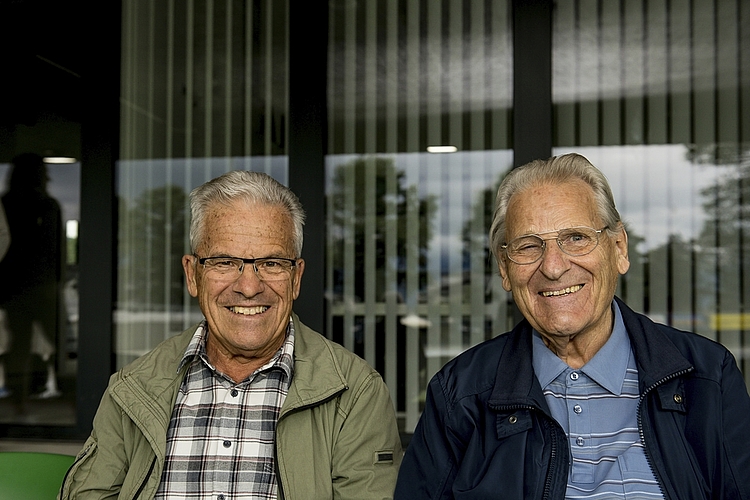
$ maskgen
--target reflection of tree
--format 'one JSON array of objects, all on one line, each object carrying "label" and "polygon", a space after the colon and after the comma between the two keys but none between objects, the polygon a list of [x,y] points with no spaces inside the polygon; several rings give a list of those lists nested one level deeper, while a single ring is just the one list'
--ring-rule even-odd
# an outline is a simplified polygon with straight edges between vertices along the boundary
[{"label": "reflection of tree", "polygon": [[686,145],[687,149],[686,157],[691,163],[699,165],[736,165],[741,163],[741,157],[746,157],[750,154],[750,150],[742,151],[736,142],[727,142],[723,143],[710,143],[692,144]]},{"label": "reflection of tree", "polygon": [[624,224],[628,238],[628,257],[630,264],[630,270],[623,276],[619,279],[617,295],[631,306],[638,310],[644,305],[640,303],[634,303],[633,295],[640,297],[641,291],[645,296],[643,273],[639,272],[643,268],[648,268],[648,253],[643,253],[645,238],[636,232],[634,228],[626,222]]},{"label": "reflection of tree", "polygon": [[[715,296],[723,311],[740,312],[740,301],[744,300],[743,293],[744,263],[748,261],[748,235],[750,235],[750,161],[731,168],[724,167],[725,173],[713,184],[701,190],[704,201],[702,205],[707,216],[698,238],[698,248],[712,266],[697,285],[702,287],[699,294],[709,298],[707,302],[712,303]],[[723,296],[716,296],[723,291],[728,292]]]},{"label": "reflection of tree", "polygon": [[129,247],[127,252],[128,258],[120,264],[120,271],[127,279],[128,289],[123,291],[126,296],[119,299],[142,310],[144,306],[153,310],[168,309],[172,306],[181,305],[183,298],[183,274],[181,264],[181,258],[184,253],[186,193],[178,186],[168,186],[145,191],[135,200],[131,208],[122,208],[128,212],[125,218],[130,223],[123,225],[122,230],[126,235],[124,240]]},{"label": "reflection of tree", "polygon": [[[418,200],[417,186],[405,186],[405,173],[396,169],[392,158],[367,158],[356,160],[337,167],[333,175],[331,227],[329,231],[333,239],[334,289],[339,299],[343,292],[344,255],[346,251],[345,244],[353,245],[353,257],[354,295],[357,300],[364,300],[366,244],[372,238],[375,253],[376,283],[376,301],[383,301],[385,283],[384,270],[386,266],[386,238],[391,237],[387,234],[388,214],[394,214],[396,226],[397,281],[399,289],[403,288],[405,273],[406,257],[409,253],[418,255],[420,290],[425,284],[426,247],[432,236],[431,221],[437,208],[436,197],[432,194]],[[407,240],[407,214],[416,212],[418,223],[418,239],[414,241]],[[374,181],[374,206],[368,209],[365,199],[368,174]],[[368,227],[374,227],[374,234],[368,236],[365,232]],[[388,192],[389,184],[395,185],[396,192]]]},{"label": "reflection of tree", "polygon": [[680,328],[708,332],[707,317],[716,312],[740,312],[744,307],[745,271],[743,262],[750,262],[748,234],[750,236],[750,164],[738,162],[732,167],[731,160],[737,161],[737,154],[724,153],[721,159],[717,158],[717,148],[706,147],[693,147],[689,154],[691,161],[720,169],[724,173],[718,176],[715,183],[701,190],[702,208],[705,214],[703,225],[694,239],[686,240],[679,233],[671,234],[666,243],[647,252],[634,254],[633,234],[629,232],[631,243],[631,259],[642,259],[644,269],[642,284],[627,281],[627,286],[637,290],[639,286],[643,289],[644,308],[650,312],[663,313],[655,309],[653,297],[666,296],[665,316],[668,323]]},{"label": "reflection of tree", "polygon": [[701,190],[704,201],[702,205],[707,217],[699,237],[700,245],[720,250],[716,243],[739,234],[747,234],[750,227],[750,181],[750,162],[746,165],[740,165],[730,170],[714,184]]},{"label": "reflection of tree", "polygon": [[[474,255],[481,254],[483,259],[484,273],[486,280],[497,273],[496,261],[490,250],[488,235],[493,216],[495,199],[499,185],[507,172],[503,172],[494,185],[488,187],[477,194],[472,209],[473,217],[466,221],[462,229],[463,253],[464,270],[470,267],[468,262]],[[492,289],[488,284],[485,288],[485,302],[492,302]]]}]

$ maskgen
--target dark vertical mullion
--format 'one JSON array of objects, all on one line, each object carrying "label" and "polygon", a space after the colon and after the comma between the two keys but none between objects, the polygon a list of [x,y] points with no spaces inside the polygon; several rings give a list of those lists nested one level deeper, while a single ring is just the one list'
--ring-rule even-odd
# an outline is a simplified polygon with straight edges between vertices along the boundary
[{"label": "dark vertical mullion", "polygon": [[326,235],[325,212],[325,164],[327,123],[326,114],[328,12],[327,2],[319,3],[300,0],[289,0],[289,139],[287,152],[289,160],[289,187],[297,194],[307,213],[307,219],[305,227],[303,256],[306,262],[300,297],[295,303],[295,311],[303,322],[320,332],[324,332],[325,322],[325,239]]},{"label": "dark vertical mullion", "polygon": [[[553,116],[552,97],[552,0],[512,0],[513,62],[513,113],[512,132],[514,156],[513,166],[517,167],[536,159],[544,159],[551,156],[553,140],[552,121]],[[513,304],[513,320],[516,324],[523,319],[517,307]]]},{"label": "dark vertical mullion", "polygon": [[116,1],[91,4],[89,14],[99,22],[90,24],[88,38],[93,43],[83,44],[92,50],[86,55],[83,78],[85,100],[82,124],[81,195],[80,206],[81,213],[80,250],[78,369],[76,399],[78,434],[83,436],[89,433],[94,415],[109,378],[115,367],[112,345],[113,335],[113,309],[115,301],[117,202],[115,191],[115,165],[118,158],[119,143],[120,43],[122,2]]},{"label": "dark vertical mullion", "polygon": [[553,2],[549,0],[513,0],[513,122],[514,166],[519,166],[535,159],[548,158],[552,150],[552,16]]}]

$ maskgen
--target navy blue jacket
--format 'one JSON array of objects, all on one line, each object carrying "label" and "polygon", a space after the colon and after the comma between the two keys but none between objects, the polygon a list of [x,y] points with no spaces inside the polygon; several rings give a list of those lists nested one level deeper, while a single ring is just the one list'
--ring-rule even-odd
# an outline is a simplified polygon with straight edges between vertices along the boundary
[{"label": "navy blue jacket", "polygon": [[[472,348],[446,364],[428,384],[425,409],[404,457],[395,492],[396,500],[443,499],[563,499],[571,460],[565,432],[551,416],[532,366],[532,329],[525,320],[508,333]],[[666,499],[750,499],[750,397],[735,360],[726,348],[697,334],[685,332],[652,322],[617,299],[638,365],[641,400],[637,417],[648,460]]]}]

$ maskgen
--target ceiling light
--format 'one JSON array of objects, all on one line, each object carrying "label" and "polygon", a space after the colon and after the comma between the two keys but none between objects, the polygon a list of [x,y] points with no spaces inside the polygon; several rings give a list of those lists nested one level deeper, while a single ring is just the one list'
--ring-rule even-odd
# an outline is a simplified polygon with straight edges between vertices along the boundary
[{"label": "ceiling light", "polygon": [[77,162],[77,158],[67,157],[44,157],[43,159],[44,163],[49,164],[72,164]]},{"label": "ceiling light", "polygon": [[456,146],[428,146],[427,148],[427,152],[432,153],[453,153],[458,151],[456,150],[458,150]]}]

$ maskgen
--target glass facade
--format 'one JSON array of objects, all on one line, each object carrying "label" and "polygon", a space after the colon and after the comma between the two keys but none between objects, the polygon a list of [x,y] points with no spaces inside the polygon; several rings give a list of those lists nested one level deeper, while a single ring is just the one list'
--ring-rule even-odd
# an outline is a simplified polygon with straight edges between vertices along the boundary
[{"label": "glass facade", "polygon": [[189,251],[189,192],[198,185],[225,172],[239,169],[265,172],[286,184],[288,163],[285,153],[287,102],[287,3],[276,1],[201,1],[157,3],[133,0],[123,2],[121,144],[117,173],[119,212],[117,285],[114,349],[117,369],[203,318],[195,300],[187,294],[180,260]]},{"label": "glass facade", "polygon": [[75,403],[75,385],[77,373],[78,315],[78,228],[80,217],[80,163],[70,158],[71,163],[45,163],[36,179],[18,172],[29,165],[20,161],[0,165],[0,179],[4,180],[2,199],[6,218],[10,227],[10,246],[4,254],[0,268],[4,292],[0,301],[0,424],[45,425],[61,426],[74,424],[76,420]]},{"label": "glass facade", "polygon": [[750,242],[747,227],[748,171],[750,167],[750,12],[741,1],[701,1],[597,2],[580,0],[556,3],[553,30],[554,153],[580,151],[604,171],[610,181],[630,238],[630,271],[621,279],[619,295],[633,308],[661,322],[702,334],[729,347],[750,382],[750,273],[748,269]]},{"label": "glass facade", "polygon": [[[445,362],[468,347],[507,330],[512,323],[509,296],[501,287],[486,243],[495,189],[503,174],[512,167],[511,120],[512,92],[512,53],[509,2],[502,0],[466,2],[331,2],[329,26],[328,153],[326,161],[327,238],[326,287],[329,335],[367,360],[381,372],[391,391],[402,431],[412,432],[419,418],[426,383]],[[426,152],[433,146],[451,146],[459,152],[443,154]]]},{"label": "glass facade", "polygon": [[10,425],[28,432],[45,426],[58,434],[76,423],[78,370],[79,278],[78,232],[81,212],[81,60],[79,48],[80,16],[75,7],[57,2],[21,2],[0,2],[0,60],[2,64],[0,83],[0,437]]},{"label": "glass facade", "polygon": [[[117,197],[115,304],[101,303],[107,325],[113,315],[112,364],[104,351],[99,362],[115,370],[201,318],[199,309],[186,290],[179,258],[187,251],[188,195],[192,188],[230,169],[264,170],[282,182],[326,177],[320,194],[303,200],[308,211],[325,215],[306,231],[325,233],[323,272],[312,287],[325,310],[322,332],[365,358],[380,371],[390,388],[402,432],[411,433],[420,415],[427,381],[447,360],[469,347],[508,330],[518,319],[510,296],[502,290],[486,240],[496,186],[530,142],[553,144],[548,154],[582,152],[607,174],[630,235],[631,268],[619,283],[618,293],[630,306],[660,321],[713,338],[730,348],[750,381],[750,284],[747,200],[750,196],[750,9],[743,0],[579,0],[552,2],[551,80],[548,93],[542,84],[538,101],[551,98],[552,133],[539,130],[539,137],[519,137],[514,110],[535,97],[513,90],[518,68],[541,66],[517,40],[513,25],[523,0],[421,0],[328,1],[326,26],[320,28],[327,40],[327,75],[309,83],[312,73],[290,48],[315,35],[315,25],[303,34],[289,32],[294,4],[275,0],[199,0],[154,2],[122,0],[119,139],[113,190]],[[89,370],[76,361],[77,325],[77,198],[93,172],[85,162],[49,167],[49,193],[61,203],[66,235],[65,275],[58,300],[54,364],[66,407],[41,420],[12,418],[7,399],[0,398],[0,424],[73,425],[77,400],[95,408],[99,395],[75,394],[76,374]],[[301,115],[290,114],[290,88],[325,80],[326,95],[315,98],[327,114],[319,125],[325,140],[322,172],[293,156],[289,137]],[[23,117],[0,129],[16,142],[0,142],[0,177],[7,177],[12,148],[20,151],[30,136]],[[80,139],[77,130],[61,135],[69,145]],[[434,145],[454,148],[448,153],[428,153]],[[44,389],[44,369],[36,374],[38,389]],[[89,421],[75,423],[87,433]]]}]

